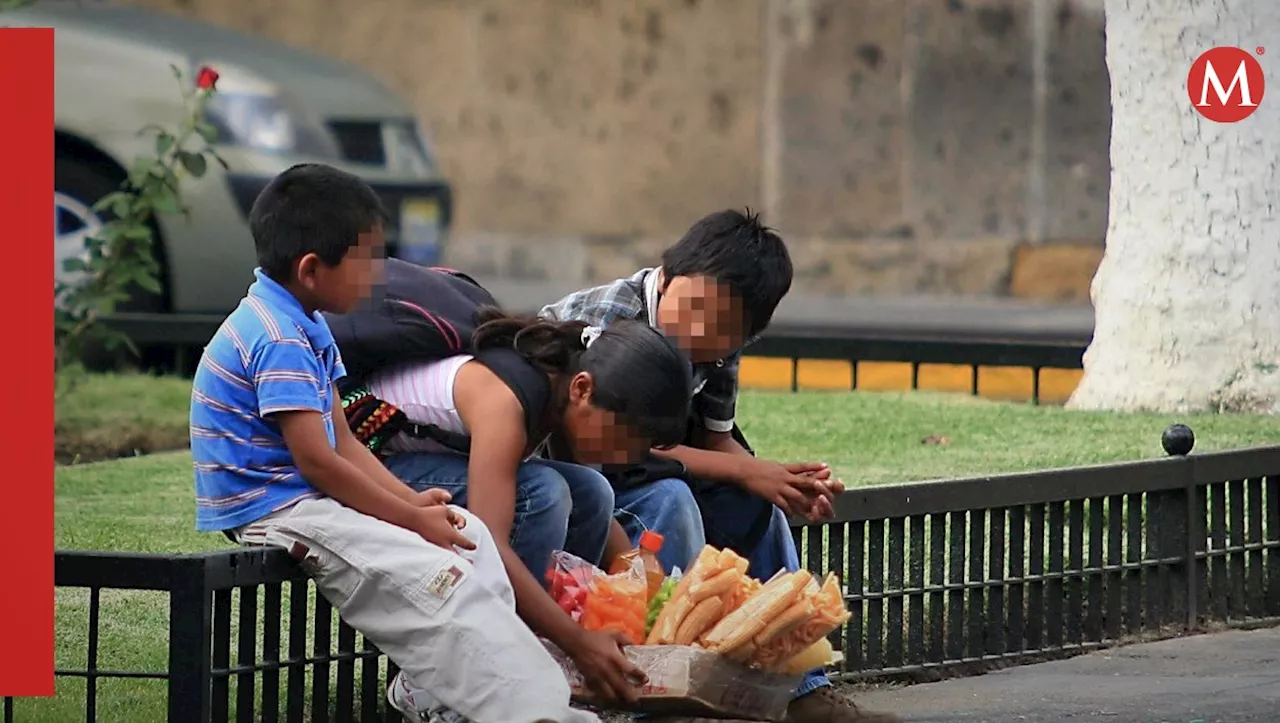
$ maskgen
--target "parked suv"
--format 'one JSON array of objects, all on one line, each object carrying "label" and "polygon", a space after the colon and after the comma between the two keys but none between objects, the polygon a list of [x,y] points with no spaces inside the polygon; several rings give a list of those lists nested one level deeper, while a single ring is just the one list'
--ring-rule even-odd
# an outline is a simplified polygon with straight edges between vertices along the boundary
[{"label": "parked suv", "polygon": [[407,103],[373,77],[349,65],[286,47],[275,42],[160,13],[102,2],[43,0],[34,6],[5,14],[5,24],[55,28],[56,66],[55,275],[63,274],[61,260],[83,251],[83,240],[104,222],[90,207],[100,198],[118,187],[135,156],[154,152],[154,139],[138,133],[147,123],[175,126],[182,117],[181,95],[170,66],[184,70],[184,82],[191,82],[199,66],[213,66],[221,76],[206,119],[219,129],[218,153],[228,161],[228,171],[213,163],[204,177],[183,179],[183,192],[191,216],[167,215],[157,219],[164,291],[162,297],[135,300],[130,311],[226,313],[233,308],[251,282],[255,256],[246,217],[257,194],[274,175],[297,162],[324,162],[359,175],[379,193],[392,217],[387,253],[428,265],[436,262],[446,242],[451,212],[450,186],[440,174]]}]

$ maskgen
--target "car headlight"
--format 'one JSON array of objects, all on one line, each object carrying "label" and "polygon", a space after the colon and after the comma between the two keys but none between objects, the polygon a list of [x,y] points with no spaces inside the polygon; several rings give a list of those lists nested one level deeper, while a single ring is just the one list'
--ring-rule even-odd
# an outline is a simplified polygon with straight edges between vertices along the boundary
[{"label": "car headlight", "polygon": [[211,62],[202,64],[217,68],[220,74],[217,90],[209,99],[205,109],[205,120],[217,130],[217,143],[243,146],[271,153],[287,153],[325,158],[338,158],[339,150],[329,130],[299,107],[279,88],[225,63]]}]

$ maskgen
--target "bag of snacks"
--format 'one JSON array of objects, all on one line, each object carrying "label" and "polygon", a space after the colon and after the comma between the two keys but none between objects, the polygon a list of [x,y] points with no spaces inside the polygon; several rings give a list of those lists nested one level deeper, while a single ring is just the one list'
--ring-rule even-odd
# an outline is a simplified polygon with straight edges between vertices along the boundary
[{"label": "bag of snacks", "polygon": [[610,630],[623,633],[631,645],[641,645],[644,641],[648,602],[648,582],[642,562],[637,557],[627,569],[612,575],[600,574],[590,580],[579,623],[587,630]]},{"label": "bag of snacks", "polygon": [[592,581],[596,578],[604,576],[603,571],[582,559],[563,551],[557,551],[553,553],[547,575],[548,590],[551,596],[572,619],[580,622]]}]

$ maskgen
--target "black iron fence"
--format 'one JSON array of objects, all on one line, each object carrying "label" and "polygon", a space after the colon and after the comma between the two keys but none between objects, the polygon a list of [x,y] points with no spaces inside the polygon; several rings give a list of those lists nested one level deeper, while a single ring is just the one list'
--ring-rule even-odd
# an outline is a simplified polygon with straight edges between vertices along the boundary
[{"label": "black iron fence", "polygon": [[[340,619],[291,558],[279,549],[233,549],[192,555],[170,555],[60,551],[55,558],[55,586],[82,589],[88,594],[88,626],[83,668],[55,670],[56,677],[85,679],[83,721],[98,721],[101,681],[113,679],[148,679],[164,681],[165,720],[175,723],[215,721],[335,721],[398,721],[401,717],[385,705],[384,690],[396,667]],[[162,591],[166,593],[168,614],[167,667],[163,670],[120,670],[101,667],[102,591]],[[4,723],[24,720],[13,713],[7,698]],[[59,636],[78,633],[60,629]]]},{"label": "black iron fence", "polygon": [[[1280,620],[1280,445],[1143,462],[853,490],[838,498],[834,523],[794,527],[804,564],[815,572],[837,571],[845,582],[851,621],[831,639],[844,658],[837,675],[859,679],[954,670],[1065,655],[1136,638],[1180,634],[1223,625]],[[87,589],[89,604],[84,668],[58,669],[57,676],[85,680],[83,720],[98,721],[100,681],[116,678],[163,680],[167,721],[178,723],[220,721],[398,721],[382,696],[394,669],[376,649],[340,620],[284,551],[239,549],[182,556],[80,552],[58,552],[54,577],[59,588]],[[168,650],[166,670],[113,670],[100,667],[101,594],[105,590],[153,590],[167,592]],[[25,701],[4,700],[4,721],[22,723]]]},{"label": "black iron fence", "polygon": [[[1031,401],[1039,402],[1042,369],[1081,369],[1083,353],[1089,341],[1087,337],[1024,333],[996,336],[932,328],[895,330],[823,325],[774,324],[747,352],[749,356],[790,359],[792,391],[798,388],[799,360],[838,360],[852,363],[851,388],[858,389],[858,364],[864,362],[894,362],[911,364],[911,389],[919,388],[920,367],[929,363],[969,367],[971,394],[979,393],[979,369],[983,367],[1029,368],[1032,382]],[[139,314],[121,313],[109,322],[139,345],[163,345],[175,350],[174,368],[180,373],[191,373],[203,346],[221,324],[222,316]]]},{"label": "black iron fence", "polygon": [[831,641],[844,655],[841,673],[859,679],[1073,653],[1133,638],[1201,630],[1210,625],[1280,618],[1280,446],[1179,458],[935,483],[897,485],[848,492],[837,501],[837,522],[794,528],[805,565],[816,572],[837,571],[846,581],[851,620]]}]

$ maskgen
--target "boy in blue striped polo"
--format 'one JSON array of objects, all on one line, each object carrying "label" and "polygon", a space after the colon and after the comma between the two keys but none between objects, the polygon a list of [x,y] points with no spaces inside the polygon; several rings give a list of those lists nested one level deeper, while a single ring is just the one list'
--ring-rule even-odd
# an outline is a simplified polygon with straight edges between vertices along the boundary
[{"label": "boy in blue striped polo", "polygon": [[593,721],[596,716],[570,708],[568,683],[547,651],[516,614],[514,595],[493,541],[481,521],[451,504],[442,489],[416,493],[392,475],[346,426],[335,384],[346,373],[322,312],[348,313],[370,293],[379,276],[386,214],[374,191],[356,177],[325,165],[303,164],[281,173],[258,196],[249,218],[260,264],[248,293],[206,347],[193,383],[190,428],[195,474],[197,529],[224,532],[241,544],[280,546],[296,558],[347,622],[388,655],[402,670],[388,692],[391,704],[411,721]]}]

